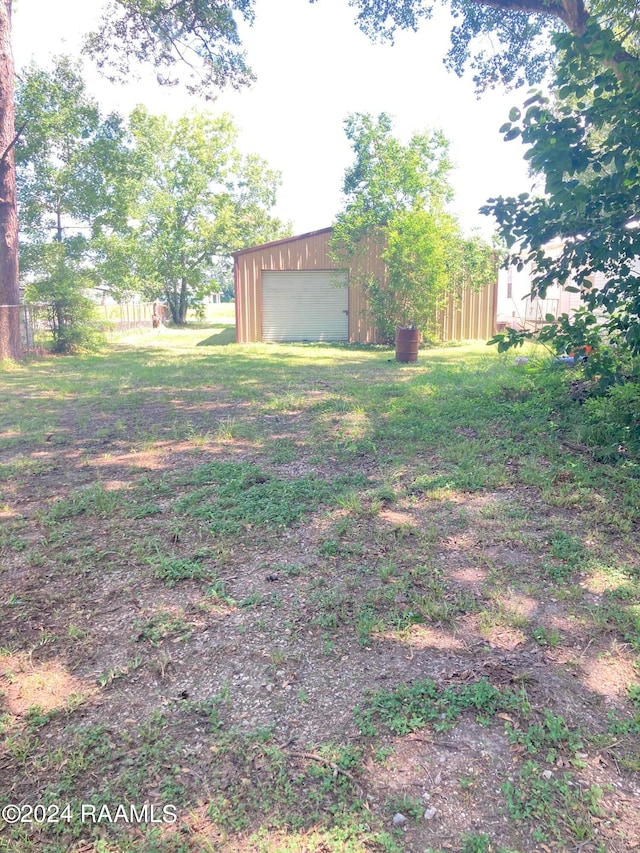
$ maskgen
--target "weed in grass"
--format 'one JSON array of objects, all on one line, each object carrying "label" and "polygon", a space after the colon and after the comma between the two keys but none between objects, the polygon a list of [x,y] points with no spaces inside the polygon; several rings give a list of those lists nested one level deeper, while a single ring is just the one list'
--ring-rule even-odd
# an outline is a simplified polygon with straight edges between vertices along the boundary
[{"label": "weed in grass", "polygon": [[39,739],[28,733],[19,735],[15,737],[8,737],[5,741],[4,747],[17,764],[22,767],[26,767],[27,764],[40,745]]},{"label": "weed in grass", "polygon": [[284,664],[286,660],[286,654],[283,650],[277,649],[268,654],[271,664],[272,668],[276,670],[280,669]]},{"label": "weed in grass", "polygon": [[233,607],[236,603],[234,599],[228,595],[227,585],[223,579],[216,578],[206,590],[205,593],[206,598],[214,603]]},{"label": "weed in grass", "polygon": [[251,424],[247,424],[234,418],[227,418],[220,421],[217,426],[213,437],[218,441],[225,442],[232,442],[244,439],[249,441],[254,439],[256,435],[255,429]]},{"label": "weed in grass", "polygon": [[115,681],[126,677],[138,669],[143,665],[143,659],[137,656],[125,664],[112,667],[100,674],[97,678],[98,685],[103,688]]},{"label": "weed in grass", "polygon": [[576,754],[584,747],[582,735],[579,731],[570,729],[563,718],[555,715],[549,709],[545,709],[543,721],[531,724],[526,730],[515,729],[507,723],[507,731],[510,742],[523,745],[529,755],[543,753],[545,762],[554,763],[560,754],[566,753],[573,759],[573,763],[577,765]]},{"label": "weed in grass", "polygon": [[269,446],[271,460],[274,465],[282,465],[290,463],[296,460],[300,454],[300,450],[295,440],[291,439],[278,439]]},{"label": "weed in grass", "polygon": [[[355,808],[362,808],[356,797],[353,784],[347,776],[339,773],[346,761],[350,767],[349,756],[334,753],[320,746],[313,754],[300,753],[293,757],[273,744],[245,736],[228,741],[225,746],[226,772],[224,789],[219,788],[212,798],[208,810],[209,816],[221,830],[228,832],[246,831],[260,824],[269,828],[283,828],[297,830],[325,823],[328,815],[332,815],[331,822],[340,824],[339,815],[348,813]],[[254,783],[249,787],[243,781],[250,777]]]},{"label": "weed in grass", "polygon": [[354,490],[350,490],[337,497],[337,505],[341,508],[351,513],[356,516],[366,514],[367,511],[362,502],[362,499],[359,493]]},{"label": "weed in grass", "polygon": [[0,555],[4,555],[8,556],[11,553],[19,553],[26,550],[26,544],[21,534],[26,530],[26,524],[21,520],[3,524],[0,528]]},{"label": "weed in grass", "polygon": [[640,604],[624,604],[606,595],[598,607],[591,607],[588,612],[595,626],[604,631],[617,630],[636,653],[640,651]]},{"label": "weed in grass", "polygon": [[67,498],[57,500],[44,515],[44,521],[50,525],[56,525],[63,520],[83,515],[105,518],[114,514],[124,502],[122,494],[117,490],[107,490],[100,480],[91,485],[80,489],[73,490]]},{"label": "weed in grass", "polygon": [[200,448],[204,446],[212,440],[212,436],[208,431],[202,432],[194,425],[190,422],[188,422],[184,425],[183,430],[184,438],[196,448]]},{"label": "weed in grass", "polygon": [[389,583],[393,577],[397,574],[397,566],[392,562],[383,562],[377,567],[377,571],[380,578],[384,583]]},{"label": "weed in grass", "polygon": [[207,717],[211,732],[219,732],[224,728],[224,723],[221,718],[220,708],[224,706],[228,707],[231,703],[231,696],[229,684],[224,684],[218,692],[208,699],[197,701],[184,701],[183,706],[188,712]]},{"label": "weed in grass", "polygon": [[256,591],[248,595],[243,599],[238,602],[238,606],[244,609],[250,609],[262,606],[266,601],[266,597],[263,593]]},{"label": "weed in grass", "polygon": [[322,654],[326,657],[332,657],[335,653],[335,643],[324,636],[322,646]]},{"label": "weed in grass", "polygon": [[595,825],[592,818],[602,816],[602,810],[599,804],[603,792],[599,786],[593,785],[588,788],[579,786],[571,773],[565,773],[556,778],[550,771],[541,771],[540,766],[531,760],[523,765],[516,783],[508,781],[503,787],[508,814],[512,820],[530,825],[533,840],[540,842],[551,840],[558,842],[569,840],[574,844],[591,841],[595,835]]},{"label": "weed in grass", "polygon": [[557,530],[553,535],[549,541],[549,550],[552,556],[567,563],[571,564],[577,568],[584,564],[587,555],[583,540],[574,535],[569,534],[562,530]]},{"label": "weed in grass", "polygon": [[382,505],[390,505],[397,502],[399,495],[391,484],[386,484],[374,490],[373,497]]},{"label": "weed in grass", "polygon": [[627,686],[627,693],[629,698],[634,704],[634,705],[640,709],[640,683],[634,683]]},{"label": "weed in grass", "polygon": [[440,689],[431,679],[416,681],[409,685],[401,685],[392,692],[381,691],[373,694],[364,707],[357,706],[355,713],[356,722],[363,735],[375,737],[378,731],[376,721],[383,724],[393,733],[403,735],[431,725],[438,731],[449,730],[463,711],[473,709],[479,722],[486,723],[499,711],[513,710],[519,707],[519,697],[511,691],[502,691],[492,685],[485,679],[457,688]]},{"label": "weed in grass", "polygon": [[392,815],[399,813],[412,819],[417,822],[423,817],[425,809],[424,803],[421,799],[412,797],[406,794],[402,794],[388,799],[385,804],[385,808],[388,813]]},{"label": "weed in grass", "polygon": [[168,496],[173,494],[174,488],[167,474],[164,474],[157,478],[153,478],[146,476],[141,478],[136,484],[134,493],[140,493],[143,498],[147,499],[151,497],[155,497]]},{"label": "weed in grass", "polygon": [[608,725],[609,734],[616,736],[626,736],[624,735],[640,736],[640,710],[635,713],[633,717],[626,719],[622,719],[614,712],[609,712]]},{"label": "weed in grass", "polygon": [[51,721],[56,714],[58,710],[44,711],[41,706],[35,705],[28,709],[25,715],[25,722],[29,730],[33,732],[46,725]]},{"label": "weed in grass", "polygon": [[308,477],[290,480],[285,480],[274,477],[253,464],[225,462],[210,462],[196,469],[181,480],[182,484],[202,487],[182,497],[175,505],[176,512],[207,520],[213,533],[220,535],[235,535],[248,526],[285,527],[296,523],[305,515],[317,509],[320,505],[334,502],[345,489],[344,482],[337,481],[329,482]]},{"label": "weed in grass", "polygon": [[312,619],[313,624],[325,630],[336,630],[342,625],[347,624],[354,613],[354,603],[352,598],[340,590],[333,588],[323,589],[319,592],[312,592],[309,596],[309,603],[316,609],[317,613]]},{"label": "weed in grass", "polygon": [[187,639],[191,634],[191,629],[183,619],[167,611],[159,611],[146,621],[138,620],[134,621],[135,635],[135,641],[145,640],[153,646],[158,646],[166,639],[170,637],[178,637],[183,640]]},{"label": "weed in grass", "polygon": [[340,542],[334,539],[328,539],[321,542],[319,548],[319,552],[321,556],[329,558],[337,556],[340,552]]},{"label": "weed in grass", "polygon": [[305,567],[299,563],[293,563],[289,564],[274,564],[273,569],[276,572],[281,571],[288,577],[299,577],[305,573]]},{"label": "weed in grass", "polygon": [[160,514],[163,512],[163,509],[158,503],[149,501],[138,503],[133,503],[128,506],[127,511],[127,516],[133,519],[141,519]]},{"label": "weed in grass", "polygon": [[476,834],[464,833],[461,837],[461,853],[491,853],[493,848],[490,840],[490,836],[485,833]]},{"label": "weed in grass", "polygon": [[209,573],[199,560],[175,555],[168,555],[158,552],[153,556],[145,561],[153,568],[155,577],[163,581],[171,587],[181,581],[188,580],[203,580]]},{"label": "weed in grass", "polygon": [[547,629],[542,626],[536,626],[532,631],[532,637],[539,645],[554,648],[558,647],[562,639],[561,635],[557,629]]},{"label": "weed in grass", "polygon": [[479,627],[482,634],[486,636],[491,630],[497,627],[508,627],[517,630],[527,629],[529,622],[527,616],[513,611],[502,606],[500,602],[496,602],[490,607],[481,609],[478,613],[479,621]]},{"label": "weed in grass", "polygon": [[70,623],[67,630],[67,636],[71,639],[79,641],[84,641],[88,636],[88,632],[80,628],[72,623]]}]

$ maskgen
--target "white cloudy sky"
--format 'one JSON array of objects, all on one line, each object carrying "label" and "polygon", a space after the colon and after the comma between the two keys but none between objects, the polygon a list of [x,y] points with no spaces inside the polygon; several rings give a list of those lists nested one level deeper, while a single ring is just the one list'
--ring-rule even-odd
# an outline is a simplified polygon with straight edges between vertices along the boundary
[{"label": "white cloudy sky", "polygon": [[[242,33],[249,60],[259,80],[249,91],[221,93],[208,109],[230,112],[240,128],[242,150],[257,152],[282,173],[283,181],[277,212],[300,233],[329,226],[340,207],[340,185],[351,155],[342,124],[349,112],[387,112],[394,116],[396,133],[403,138],[428,128],[441,128],[449,139],[455,164],[456,211],[467,229],[479,228],[488,235],[491,222],[476,212],[488,197],[499,194],[515,194],[531,189],[519,142],[503,143],[497,129],[506,120],[509,108],[523,99],[520,93],[491,93],[477,100],[470,77],[461,80],[446,71],[441,61],[448,45],[446,16],[424,24],[419,33],[400,33],[394,46],[371,43],[356,27],[347,0],[320,0],[311,6],[307,0],[256,0],[256,24]],[[77,53],[79,41],[103,5],[99,0],[18,0],[14,5],[14,54],[18,68],[33,59],[43,65],[54,53]],[[128,112],[136,103],[146,103],[151,110],[177,116],[194,103],[183,92],[158,88],[151,78],[122,88],[109,85],[88,68],[87,77],[90,90],[106,108]]]}]

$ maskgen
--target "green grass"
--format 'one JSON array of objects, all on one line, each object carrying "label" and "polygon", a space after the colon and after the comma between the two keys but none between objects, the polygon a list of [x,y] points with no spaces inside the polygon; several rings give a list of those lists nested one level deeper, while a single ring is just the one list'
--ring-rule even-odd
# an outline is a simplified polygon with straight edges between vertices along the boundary
[{"label": "green grass", "polygon": [[378,734],[377,720],[395,734],[404,735],[432,725],[435,731],[445,731],[452,728],[456,719],[465,711],[471,710],[479,721],[487,721],[500,711],[516,710],[520,707],[519,697],[511,691],[501,691],[483,679],[471,685],[441,690],[432,679],[414,681],[411,685],[401,685],[390,693],[383,691],[374,693],[363,708],[356,708],[356,720],[362,734],[374,737]]},{"label": "green grass", "polygon": [[[608,785],[628,786],[639,765],[640,555],[634,533],[640,517],[640,468],[632,453],[599,455],[582,443],[581,408],[566,396],[573,373],[555,369],[536,353],[524,368],[479,344],[423,350],[416,365],[397,365],[387,348],[320,345],[235,345],[229,319],[218,315],[208,324],[123,337],[99,354],[0,367],[0,614],[5,648],[0,650],[0,767],[9,782],[0,804],[37,798],[49,803],[173,802],[180,814],[177,827],[106,825],[0,826],[1,853],[61,853],[90,843],[100,853],[229,851],[377,853],[448,848],[463,853],[532,853],[544,844],[562,849],[603,849],[602,813],[612,814],[610,831],[628,839],[636,815],[623,813]],[[449,827],[438,803],[437,774],[461,812],[481,815],[484,825],[461,816]],[[597,786],[587,779],[600,751],[608,757]],[[428,783],[438,819],[422,819]],[[402,830],[392,824],[398,810],[408,819]],[[465,743],[464,756],[446,745]]]}]

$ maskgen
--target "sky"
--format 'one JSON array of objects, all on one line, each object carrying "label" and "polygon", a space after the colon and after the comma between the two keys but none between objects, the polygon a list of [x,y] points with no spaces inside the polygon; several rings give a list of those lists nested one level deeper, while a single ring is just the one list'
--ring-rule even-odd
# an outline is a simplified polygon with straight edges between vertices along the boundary
[{"label": "sky", "polygon": [[[448,18],[443,9],[417,33],[399,33],[394,45],[373,43],[356,26],[348,0],[318,0],[312,5],[306,0],[257,0],[255,24],[241,29],[242,40],[257,81],[249,90],[220,92],[212,103],[192,98],[180,90],[158,86],[150,73],[124,86],[115,86],[100,78],[90,64],[86,65],[87,86],[106,111],[115,110],[125,114],[140,102],[152,111],[176,118],[192,107],[231,114],[240,131],[239,145],[243,152],[258,154],[283,175],[275,213],[291,225],[297,235],[329,226],[342,207],[341,188],[344,173],[354,157],[344,133],[344,120],[351,112],[389,113],[394,119],[394,133],[405,141],[414,133],[437,128],[451,141],[450,155],[456,166],[452,179],[456,197],[452,206],[467,233],[478,231],[489,239],[493,222],[477,211],[488,198],[498,195],[515,195],[532,189],[520,142],[504,143],[498,130],[507,119],[510,108],[525,99],[521,92],[491,92],[477,99],[470,74],[461,79],[445,69],[442,61],[448,46]],[[91,28],[104,4],[99,0],[16,0],[14,7],[14,58],[18,69],[33,60],[42,66],[59,53],[78,54],[82,34]]]}]

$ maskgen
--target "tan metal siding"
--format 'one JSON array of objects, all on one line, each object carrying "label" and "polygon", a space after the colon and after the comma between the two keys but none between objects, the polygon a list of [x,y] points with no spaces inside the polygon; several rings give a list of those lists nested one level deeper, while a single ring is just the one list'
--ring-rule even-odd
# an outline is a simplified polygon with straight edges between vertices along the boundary
[{"label": "tan metal siding", "polygon": [[[236,313],[236,339],[240,344],[262,340],[262,270],[331,270],[345,268],[336,265],[329,253],[330,228],[318,231],[238,252],[235,257]],[[439,317],[440,336],[443,341],[486,339],[494,335],[496,310],[496,285],[491,285],[478,292],[464,291],[461,298],[450,296],[448,305]],[[349,289],[349,342],[376,343],[378,339],[362,288],[352,283]],[[358,263],[353,263],[348,270],[350,280],[385,276],[386,268],[380,256],[381,247],[370,239],[368,248]]]},{"label": "tan metal siding", "polygon": [[[371,315],[362,286],[355,286],[351,288],[350,311],[350,340],[361,343],[378,343],[379,339],[374,321]],[[350,276],[356,280],[384,279],[386,275],[386,266],[381,258],[382,246],[372,238],[366,238],[366,251],[361,253],[359,258],[355,260],[350,269]]]},{"label": "tan metal siding", "polygon": [[[238,253],[235,260],[236,306],[236,339],[240,343],[262,340],[262,271],[279,270],[340,270],[328,253],[331,228]],[[375,327],[366,311],[366,306],[360,286],[351,286],[349,290],[349,342],[375,342]],[[377,266],[373,258],[370,262],[372,270]]]},{"label": "tan metal siding", "polygon": [[495,335],[495,325],[497,297],[497,283],[489,285],[478,291],[466,289],[459,295],[450,294],[447,305],[440,315],[439,321],[440,329],[440,339],[444,342],[467,340],[485,340]]}]

